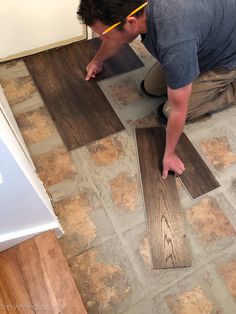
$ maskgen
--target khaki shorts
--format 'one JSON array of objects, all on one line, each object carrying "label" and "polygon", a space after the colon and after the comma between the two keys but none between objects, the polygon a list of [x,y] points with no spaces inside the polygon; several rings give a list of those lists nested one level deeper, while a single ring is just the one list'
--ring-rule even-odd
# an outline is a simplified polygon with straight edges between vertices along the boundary
[{"label": "khaki shorts", "polygon": [[[187,120],[189,121],[199,117],[207,113],[227,107],[236,103],[236,69],[231,70],[221,69],[214,69],[204,73],[201,73],[197,79],[193,83],[192,88],[192,92],[189,103],[188,109]],[[167,85],[164,72],[159,62],[157,62],[147,74],[144,80],[144,87],[147,92],[153,95],[159,96],[167,94]],[[171,106],[168,99],[164,106],[164,113],[167,118],[171,110]]]}]

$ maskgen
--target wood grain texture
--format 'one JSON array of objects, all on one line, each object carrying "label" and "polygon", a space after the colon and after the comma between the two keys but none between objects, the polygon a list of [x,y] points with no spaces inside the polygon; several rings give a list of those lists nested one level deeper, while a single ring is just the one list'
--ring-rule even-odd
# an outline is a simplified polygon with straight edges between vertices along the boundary
[{"label": "wood grain texture", "polygon": [[41,313],[44,311],[48,313],[56,314],[61,312],[55,296],[53,290],[53,285],[51,285],[44,267],[44,263],[41,259],[38,248],[35,242],[34,238],[33,238],[22,243],[17,246],[16,253],[19,264],[21,270],[32,302],[35,306],[35,313]]},{"label": "wood grain texture", "polygon": [[190,253],[184,229],[183,219],[175,180],[174,176],[170,175],[164,181],[162,178],[162,162],[165,146],[165,128],[159,127],[153,128],[136,129],[136,136],[139,160],[143,189],[143,193],[146,211],[146,217],[150,250],[152,258],[153,269],[191,266],[191,260]]},{"label": "wood grain texture", "polygon": [[[121,49],[115,56],[109,59],[104,62],[103,71],[96,77],[96,81],[104,80],[105,79],[134,70],[144,66],[142,62],[137,56],[130,46],[126,43]],[[85,73],[85,69],[87,65],[91,60],[94,56],[101,45],[101,41],[98,37],[93,39],[74,44],[74,47],[76,47],[75,52],[77,51],[79,58],[80,62],[84,69],[84,75]]]},{"label": "wood grain texture", "polygon": [[3,296],[1,289],[0,287],[0,314],[7,314],[6,306]]},{"label": "wood grain texture", "polygon": [[72,44],[61,48],[27,57],[24,60],[49,111],[65,143],[69,150],[75,149],[81,146],[89,144],[93,141],[98,140],[124,129],[122,124],[104,95],[95,80],[87,81],[84,78],[85,70],[82,61],[84,52],[76,47],[78,46]]},{"label": "wood grain texture", "polygon": [[220,186],[220,185],[216,179],[198,153],[193,145],[188,138],[184,132],[180,138],[180,139],[176,148],[176,153],[181,159],[185,165],[186,171],[179,177],[193,199],[197,198],[215,189]]},{"label": "wood grain texture", "polygon": [[19,266],[14,248],[13,248],[0,253],[0,286],[5,303],[8,307],[10,313],[35,313],[33,309],[32,303],[25,283]]},{"label": "wood grain texture", "polygon": [[[65,258],[63,255],[53,231],[48,231],[22,243],[12,248],[0,253],[0,302],[10,306],[10,313],[45,313],[57,314],[61,313],[66,314],[87,314],[81,298],[71,275]],[[1,314],[6,312],[0,310]]]},{"label": "wood grain texture", "polygon": [[62,313],[65,314],[87,314],[81,298],[77,289],[74,281],[70,273],[69,268],[60,248],[56,238],[54,232],[50,231],[45,233],[44,233],[37,237],[35,237],[35,242],[37,246],[40,258],[42,262],[49,281],[53,287],[55,297],[59,306],[63,308]]}]

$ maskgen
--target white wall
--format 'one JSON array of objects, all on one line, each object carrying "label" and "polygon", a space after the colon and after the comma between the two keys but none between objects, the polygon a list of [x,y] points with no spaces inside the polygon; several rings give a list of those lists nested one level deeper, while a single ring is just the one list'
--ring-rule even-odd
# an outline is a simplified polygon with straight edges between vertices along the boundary
[{"label": "white wall", "polygon": [[0,186],[0,251],[19,242],[20,241],[38,233],[54,228],[58,236],[62,234],[62,230],[52,208],[51,203],[42,184],[16,138],[15,135],[0,109],[0,171],[1,175]]},{"label": "white wall", "polygon": [[79,0],[0,0],[0,38],[1,42],[0,49],[0,60],[16,54],[42,47],[73,38],[75,39],[79,36],[86,37],[86,28],[81,24],[77,18],[76,13],[79,4]]}]

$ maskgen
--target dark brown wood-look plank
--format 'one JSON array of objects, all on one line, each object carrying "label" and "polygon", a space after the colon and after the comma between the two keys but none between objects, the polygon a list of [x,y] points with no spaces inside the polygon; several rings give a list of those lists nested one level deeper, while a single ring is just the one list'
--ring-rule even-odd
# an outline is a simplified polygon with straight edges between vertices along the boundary
[{"label": "dark brown wood-look plank", "polygon": [[7,309],[6,311],[7,308],[2,294],[1,287],[0,289],[0,314],[7,314]]},{"label": "dark brown wood-look plank", "polygon": [[[130,46],[126,43],[121,49],[115,56],[109,59],[104,62],[103,70],[96,78],[97,81],[103,80],[111,77],[117,75],[132,71],[139,68],[145,66],[142,62],[137,56]],[[74,48],[75,53],[77,52],[80,61],[83,66],[85,75],[85,69],[87,65],[91,60],[94,56],[101,45],[101,41],[98,37],[93,39],[74,44]]]},{"label": "dark brown wood-look plank", "polygon": [[35,237],[35,242],[37,246],[40,258],[42,262],[49,281],[53,287],[55,297],[60,308],[63,308],[62,313],[65,314],[87,314],[78,291],[76,287],[75,283],[70,273],[69,268],[65,259],[55,236],[54,232],[51,231],[44,233],[39,236]]},{"label": "dark brown wood-look plank", "polygon": [[1,253],[0,254],[0,286],[5,303],[10,313],[35,313],[33,309],[32,303],[29,295],[20,269],[18,263],[14,247]]},{"label": "dark brown wood-look plank", "polygon": [[167,179],[162,179],[162,162],[165,146],[165,128],[158,127],[152,128],[137,129],[136,134],[137,146],[142,180],[144,201],[145,200],[146,216],[149,242],[153,265],[153,269],[164,268],[182,267],[191,266],[191,260],[190,253],[184,229],[183,219],[174,175],[169,175]]},{"label": "dark brown wood-look plank", "polygon": [[50,282],[44,268],[44,264],[40,256],[39,251],[34,238],[33,238],[18,245],[16,249],[16,253],[19,264],[21,270],[32,302],[35,306],[35,312],[38,313],[46,312],[56,314],[61,312],[61,311],[53,291],[53,286]]},{"label": "dark brown wood-look plank", "polygon": [[194,199],[199,197],[215,189],[220,186],[220,185],[216,179],[198,153],[193,145],[188,138],[184,132],[180,138],[180,139],[176,148],[176,153],[181,159],[185,165],[186,170],[180,177],[182,182],[192,197]]},{"label": "dark brown wood-look plank", "polygon": [[69,150],[88,144],[93,141],[98,140],[124,129],[122,124],[97,84],[94,80],[87,82],[84,78],[84,68],[81,69],[80,57],[74,45],[70,45],[61,48],[37,54],[24,58],[25,62],[52,117],[63,139]]}]

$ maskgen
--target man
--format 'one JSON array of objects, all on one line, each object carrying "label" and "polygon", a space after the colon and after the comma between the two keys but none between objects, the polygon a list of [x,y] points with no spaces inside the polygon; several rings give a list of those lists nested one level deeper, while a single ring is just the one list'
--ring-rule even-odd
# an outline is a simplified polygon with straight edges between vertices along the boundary
[{"label": "man", "polygon": [[151,0],[147,3],[143,0],[81,0],[78,13],[83,22],[91,27],[93,31],[99,34],[103,42],[100,48],[87,67],[87,80],[95,77],[102,69],[103,62],[117,52],[123,44],[133,41],[137,36],[141,34],[143,44],[158,61],[150,71],[141,85],[142,89],[148,94],[159,96],[167,93],[168,99],[163,108],[164,115],[168,118],[167,129],[166,147],[163,162],[163,178],[166,178],[170,170],[174,171],[177,175],[181,175],[185,169],[184,165],[174,152],[186,120],[190,121],[207,113],[236,103],[236,0]]}]

